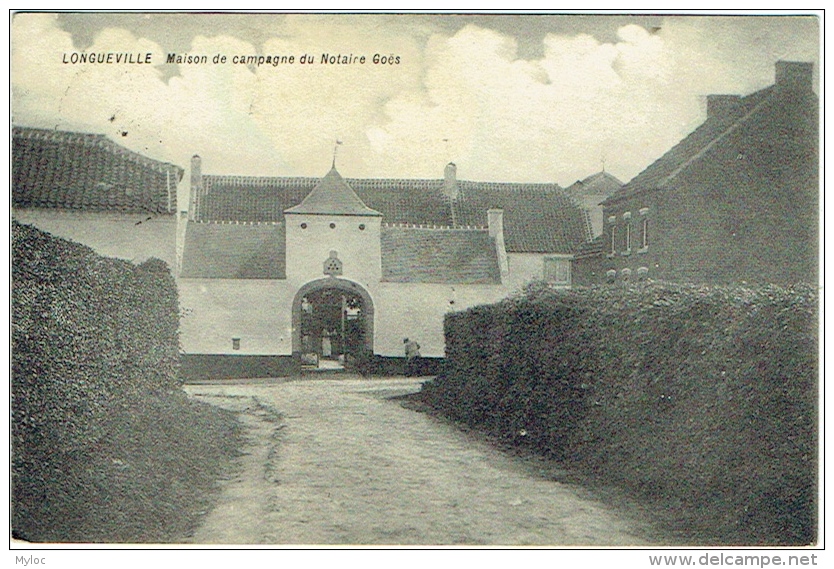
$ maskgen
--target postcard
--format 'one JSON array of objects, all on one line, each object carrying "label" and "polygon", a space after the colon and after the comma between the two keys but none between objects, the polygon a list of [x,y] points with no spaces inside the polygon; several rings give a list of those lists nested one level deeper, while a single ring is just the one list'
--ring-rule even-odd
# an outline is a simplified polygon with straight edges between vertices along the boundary
[{"label": "postcard", "polygon": [[[12,228],[12,545],[19,549],[79,544],[256,547],[524,547],[647,550],[658,547],[723,546],[726,558],[686,564],[733,564],[734,546],[803,547],[820,544],[819,455],[820,17],[818,13],[600,13],[20,12],[11,16]],[[780,565],[812,553],[785,551]]]}]

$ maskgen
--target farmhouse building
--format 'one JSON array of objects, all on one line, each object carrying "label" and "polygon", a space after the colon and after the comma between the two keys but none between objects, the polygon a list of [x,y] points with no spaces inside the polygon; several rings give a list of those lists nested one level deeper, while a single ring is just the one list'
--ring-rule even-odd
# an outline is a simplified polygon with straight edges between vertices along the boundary
[{"label": "farmhouse building", "polygon": [[204,175],[200,157],[192,160],[191,193],[179,279],[183,310],[181,341],[186,357],[214,359],[218,366],[224,356],[251,356],[251,362],[287,358],[332,357],[361,350],[381,356],[403,357],[405,337],[420,343],[422,356],[444,356],[443,322],[445,313],[499,300],[534,279],[545,279],[560,287],[570,287],[572,252],[591,237],[588,214],[556,184],[471,182],[457,179],[456,165],[448,164],[441,179],[344,179],[334,166],[321,178]]},{"label": "farmhouse building", "polygon": [[813,64],[781,61],[775,65],[775,84],[744,97],[733,95],[710,95],[707,99],[707,119],[697,129],[603,202],[603,231],[600,237],[579,247],[574,268],[574,284],[594,284],[649,279],[683,282],[728,283],[752,282],[787,283],[818,281],[818,98],[813,89]]},{"label": "farmhouse building", "polygon": [[12,134],[12,204],[14,218],[21,223],[33,225],[51,234],[90,246],[100,254],[140,262],[152,257],[165,260],[174,271],[176,260],[176,228],[177,186],[183,175],[183,169],[171,164],[151,159],[121,146],[103,135],[21,127],[14,127]]}]

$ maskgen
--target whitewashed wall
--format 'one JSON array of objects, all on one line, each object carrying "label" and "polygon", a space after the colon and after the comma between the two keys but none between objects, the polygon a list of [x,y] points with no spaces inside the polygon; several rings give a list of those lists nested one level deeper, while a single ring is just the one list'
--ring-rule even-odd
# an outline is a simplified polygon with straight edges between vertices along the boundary
[{"label": "whitewashed wall", "polygon": [[176,265],[176,243],[177,223],[175,215],[157,216],[145,214],[127,214],[107,212],[80,212],[54,209],[21,209],[15,208],[12,215],[20,223],[32,225],[53,235],[89,246],[101,255],[119,258],[139,263],[153,257],[158,258],[168,263],[173,273]]},{"label": "whitewashed wall", "polygon": [[[180,326],[182,351],[189,354],[287,355],[292,354],[291,309],[295,289],[291,289],[287,281],[279,280],[191,279],[179,279],[180,304],[182,312]],[[240,338],[240,350],[233,350],[232,338]]]},{"label": "whitewashed wall", "polygon": [[[380,230],[380,217],[310,215],[294,214],[285,216],[286,223],[287,279],[298,288],[309,281],[324,278],[323,265],[332,250],[338,251],[338,257],[343,263],[343,277],[359,283],[370,292],[379,282],[381,277]],[[306,224],[306,229],[301,229],[301,224]],[[364,230],[359,229],[360,225],[365,226]],[[336,227],[330,229],[330,223]]]},{"label": "whitewashed wall", "polygon": [[376,299],[377,315],[376,324],[375,353],[386,356],[403,356],[403,338],[407,337],[418,342],[421,347],[421,355],[429,357],[445,357],[445,345],[443,331],[443,321],[446,313],[462,310],[476,305],[496,302],[506,296],[508,290],[500,285],[457,285],[394,283],[382,283]]},{"label": "whitewashed wall", "polygon": [[[184,352],[195,354],[292,355],[291,310],[296,288],[287,281],[206,279],[180,279],[180,301],[183,312],[181,323],[181,344]],[[443,321],[445,313],[500,300],[508,293],[504,287],[496,285],[456,285],[381,283],[371,293],[375,312],[374,353],[386,356],[403,356],[403,337],[413,338],[420,343],[422,355],[429,357],[444,357]],[[241,339],[239,351],[233,349],[232,338]]]}]

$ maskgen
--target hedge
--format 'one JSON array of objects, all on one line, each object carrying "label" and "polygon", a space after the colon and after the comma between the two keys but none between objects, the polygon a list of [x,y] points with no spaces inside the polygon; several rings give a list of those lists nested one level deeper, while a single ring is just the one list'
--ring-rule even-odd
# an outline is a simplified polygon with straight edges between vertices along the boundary
[{"label": "hedge", "polygon": [[816,540],[817,412],[817,296],[814,288],[688,286],[650,283],[629,288],[596,288],[557,291],[535,284],[522,296],[448,315],[445,322],[447,353],[446,371],[422,390],[424,401],[455,420],[492,432],[512,444],[527,445],[648,498],[681,507],[694,527],[690,540],[750,543],[806,544]]},{"label": "hedge", "polygon": [[[88,247],[53,237],[33,227],[12,222],[12,526],[16,537],[36,541],[119,541],[123,539],[162,539],[164,534],[147,528],[157,509],[179,478],[193,476],[197,489],[204,474],[193,468],[171,473],[189,461],[187,445],[219,456],[232,450],[223,450],[202,432],[175,441],[171,438],[183,417],[209,431],[220,430],[228,442],[235,422],[187,401],[177,378],[178,352],[178,298],[175,282],[166,264],[154,258],[138,265],[98,255]],[[133,505],[122,513],[131,520],[126,528],[114,510],[128,503]],[[118,490],[129,486],[131,495]]]}]

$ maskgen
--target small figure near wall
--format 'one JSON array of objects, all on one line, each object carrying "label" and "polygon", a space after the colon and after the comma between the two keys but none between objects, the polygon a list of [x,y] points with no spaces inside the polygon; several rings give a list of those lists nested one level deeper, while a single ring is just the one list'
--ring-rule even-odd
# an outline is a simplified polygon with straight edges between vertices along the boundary
[{"label": "small figure near wall", "polygon": [[415,376],[419,374],[420,360],[421,355],[420,352],[420,345],[415,341],[411,340],[408,338],[404,338],[403,342],[405,351],[406,361],[406,372],[408,376]]},{"label": "small figure near wall", "polygon": [[332,343],[330,337],[330,332],[326,329],[322,331],[322,358],[330,358],[332,355]]}]

